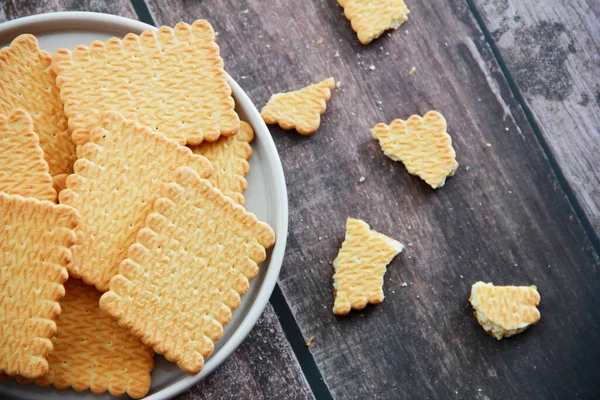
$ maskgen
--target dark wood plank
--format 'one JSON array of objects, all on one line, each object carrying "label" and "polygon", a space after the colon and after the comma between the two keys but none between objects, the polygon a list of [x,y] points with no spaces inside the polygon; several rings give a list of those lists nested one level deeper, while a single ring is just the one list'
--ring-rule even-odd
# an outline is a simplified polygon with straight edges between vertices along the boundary
[{"label": "dark wood plank", "polygon": [[[319,132],[309,138],[271,128],[286,170],[291,209],[289,246],[279,282],[305,337],[315,336],[311,351],[333,396],[340,399],[383,398],[565,398],[598,396],[600,388],[596,366],[600,351],[598,292],[600,262],[523,113],[513,96],[475,20],[463,1],[410,1],[411,19],[404,27],[363,48],[335,1],[267,2],[256,0],[172,1],[167,8],[157,0],[148,2],[156,23],[173,24],[182,19],[208,18],[214,24],[229,72],[241,83],[259,107],[265,104],[271,94],[296,88],[332,75],[343,83],[333,96]],[[332,262],[343,239],[345,219],[349,216],[363,218],[375,228],[403,241],[408,247],[388,268],[385,286],[387,297],[383,304],[337,319],[332,313]],[[442,189],[434,191],[383,155],[368,131],[376,123],[438,108],[447,118],[461,167]],[[542,295],[542,323],[519,336],[498,342],[484,334],[474,318],[467,300],[471,284],[480,279],[498,284],[536,284]],[[414,75],[407,74],[413,65],[417,68]]]},{"label": "dark wood plank", "polygon": [[297,366],[297,361],[294,355],[289,349],[289,344],[285,339],[281,326],[270,304],[246,340],[241,345],[231,358],[206,379],[185,394],[178,397],[179,400],[240,399],[256,400],[261,399],[310,399],[314,397]]},{"label": "dark wood plank", "polygon": [[108,13],[136,19],[136,14],[130,1],[120,0],[101,1],[99,0],[59,0],[47,1],[25,0],[15,0],[13,1],[4,1],[0,2],[0,22],[6,21],[17,18],[44,13],[63,11],[88,11]]},{"label": "dark wood plank", "polygon": [[502,57],[519,87],[540,128],[541,132],[596,232],[600,236],[600,163],[598,159],[600,147],[600,2],[593,0],[580,0],[565,2],[552,2],[552,6],[540,7],[540,3],[514,0],[473,0],[481,14]]},{"label": "dark wood plank", "polygon": [[[224,364],[201,383],[180,396],[181,399],[272,399],[310,399],[314,397],[291,347],[272,307],[268,305],[255,327],[244,342]],[[45,5],[27,1],[0,2],[0,22],[25,16],[54,11],[92,11],[116,14],[132,18],[137,18],[129,1],[111,1],[107,2],[97,1],[55,1]]]}]

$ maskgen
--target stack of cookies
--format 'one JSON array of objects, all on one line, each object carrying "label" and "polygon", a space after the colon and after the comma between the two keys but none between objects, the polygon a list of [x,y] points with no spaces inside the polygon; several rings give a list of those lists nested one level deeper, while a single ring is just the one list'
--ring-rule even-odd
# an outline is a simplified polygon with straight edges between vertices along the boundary
[{"label": "stack of cookies", "polygon": [[275,239],[274,231],[243,208],[253,133],[251,126],[239,120],[211,25],[201,19],[190,25],[183,23],[117,39],[57,51],[53,56],[39,49],[35,36],[22,34],[0,53],[0,275],[0,374],[25,382],[111,394],[140,398],[149,391],[155,351],[191,374],[199,373],[231,317]]}]

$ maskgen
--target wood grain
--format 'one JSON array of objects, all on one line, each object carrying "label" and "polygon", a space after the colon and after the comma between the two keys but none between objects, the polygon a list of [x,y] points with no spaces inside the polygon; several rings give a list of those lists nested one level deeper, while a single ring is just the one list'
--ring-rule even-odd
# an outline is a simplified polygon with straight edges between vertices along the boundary
[{"label": "wood grain", "polygon": [[[202,382],[179,397],[183,399],[264,399],[268,398],[287,399],[310,399],[314,397],[308,384],[305,379],[300,366],[272,308],[269,304],[257,324],[243,343],[223,365]],[[18,1],[0,3],[0,22],[16,18],[52,11],[92,11],[116,14],[136,19],[136,15],[128,1],[54,1],[43,4],[33,1]]]},{"label": "wood grain", "polygon": [[[150,0],[150,11],[158,23],[168,24],[208,17],[220,34],[218,40],[228,69],[260,108],[272,93],[293,90],[331,75],[341,81],[341,88],[335,91],[319,132],[307,138],[271,127],[285,169],[290,199],[290,235],[280,285],[305,337],[315,336],[311,351],[333,396],[340,399],[387,398],[547,398],[598,397],[600,384],[595,366],[600,355],[599,261],[520,106],[514,98],[475,20],[463,1],[409,2],[410,20],[403,27],[365,47],[360,44],[335,1],[267,2],[256,0],[172,1],[167,8],[157,0]],[[332,315],[332,262],[343,239],[345,218],[361,217],[374,228],[404,242],[408,248],[389,266],[384,287],[387,297],[383,304],[339,318]],[[461,166],[444,188],[434,191],[383,155],[368,130],[377,123],[424,113],[435,108],[446,116]],[[498,342],[483,333],[467,301],[471,284],[479,279],[500,284],[536,284],[542,296],[541,323],[520,336]],[[407,74],[413,65],[417,73]]]},{"label": "wood grain", "polygon": [[600,2],[593,0],[578,0],[566,2],[552,2],[552,6],[541,8],[539,2],[508,0],[474,0],[503,59],[517,83],[544,137],[596,233],[600,235],[600,87]]}]

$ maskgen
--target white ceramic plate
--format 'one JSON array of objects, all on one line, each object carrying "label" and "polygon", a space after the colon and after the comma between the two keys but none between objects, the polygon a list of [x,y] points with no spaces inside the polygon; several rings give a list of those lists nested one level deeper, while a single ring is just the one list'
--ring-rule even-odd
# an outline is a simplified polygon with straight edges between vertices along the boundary
[{"label": "white ceramic plate", "polygon": [[[152,385],[146,399],[160,400],[170,398],[190,387],[211,373],[235,350],[248,334],[265,308],[276,282],[281,266],[287,238],[288,211],[287,194],[283,171],[276,148],[268,130],[255,106],[242,89],[232,78],[228,77],[240,117],[252,125],[256,135],[252,145],[254,153],[250,161],[251,168],[248,178],[248,188],[245,194],[247,209],[256,214],[259,219],[268,223],[276,231],[277,241],[266,261],[260,265],[260,273],[251,283],[249,291],[242,297],[241,306],[233,312],[233,319],[225,328],[223,338],[216,343],[214,352],[208,360],[200,374],[191,377],[160,356],[155,356],[155,368],[152,374]],[[60,47],[72,48],[79,44],[88,44],[94,40],[105,40],[113,36],[122,37],[130,32],[139,33],[147,29],[157,29],[149,25],[126,18],[105,14],[81,12],[61,12],[28,17],[0,24],[0,47],[7,46],[18,34],[31,33],[37,37],[42,48],[52,53]],[[96,396],[89,392],[78,393],[70,389],[60,391],[53,388],[40,388],[33,384],[23,385],[12,382],[0,384],[0,397],[14,399],[63,399],[67,398],[88,399],[111,399],[108,394]]]}]

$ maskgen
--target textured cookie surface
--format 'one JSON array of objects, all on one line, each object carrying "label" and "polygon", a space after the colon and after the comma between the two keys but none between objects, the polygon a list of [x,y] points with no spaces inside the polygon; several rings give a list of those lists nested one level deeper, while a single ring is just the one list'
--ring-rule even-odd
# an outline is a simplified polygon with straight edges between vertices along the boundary
[{"label": "textured cookie surface", "polygon": [[273,95],[262,110],[261,115],[264,121],[268,124],[273,124],[278,123],[284,130],[295,129],[300,133],[304,135],[309,135],[317,131],[320,125],[320,116],[326,111],[327,103],[331,96],[331,91],[335,86],[335,80],[331,77],[321,82],[296,91],[277,94]]},{"label": "textured cookie surface", "polygon": [[334,290],[335,296],[333,312],[339,315],[347,315],[351,309],[363,309],[368,303],[375,304],[380,303],[384,300],[383,285],[383,279],[387,266],[395,256],[403,250],[403,245],[394,239],[372,230],[368,224],[361,220],[349,218],[347,222],[345,239],[339,252],[333,263],[335,271],[334,276]]},{"label": "textured cookie surface", "polygon": [[106,42],[95,41],[88,47],[81,45],[72,50],[60,49],[54,54],[53,67],[58,76],[57,81],[71,130],[93,127],[103,112],[116,111],[177,141],[181,144],[198,144],[204,140],[214,141],[222,134],[226,136],[235,134],[239,127],[239,119],[234,110],[234,103],[215,37],[212,27],[207,21],[199,20],[190,25],[180,22],[173,29],[163,26],[156,31],[148,30],[139,35],[129,34],[122,40],[113,37]]},{"label": "textured cookie surface", "polygon": [[51,339],[56,331],[56,319],[61,311],[58,301],[64,294],[63,282],[69,277],[65,268],[71,257],[70,249],[76,237],[73,231],[78,221],[77,212],[70,207],[15,195],[9,195],[0,192],[0,373],[32,379],[44,375],[48,370],[47,354],[52,350]]},{"label": "textured cookie surface", "polygon": [[222,137],[214,142],[205,142],[197,146],[191,146],[193,153],[201,155],[207,158],[213,165],[214,171],[209,180],[213,185],[240,205],[244,205],[245,201],[243,194],[247,186],[247,182],[245,178],[249,171],[250,167],[248,160],[252,154],[252,149],[249,143],[254,139],[254,132],[251,126],[244,121],[241,121],[239,130],[237,134],[229,137]]},{"label": "textured cookie surface", "polygon": [[482,327],[492,336],[499,340],[522,332],[531,325],[537,323],[541,316],[537,307],[540,301],[540,296],[535,286],[495,286],[491,283],[477,282],[472,287],[470,301],[474,309],[474,313]]},{"label": "textured cookie surface", "polygon": [[52,179],[52,185],[54,189],[57,194],[59,193],[66,188],[66,179],[67,179],[69,175],[67,174],[58,174],[60,175],[55,175]]},{"label": "textured cookie surface", "polygon": [[52,340],[54,349],[48,356],[49,372],[34,382],[41,386],[53,385],[60,389],[71,387],[78,391],[90,390],[97,394],[108,391],[116,397],[126,393],[133,398],[140,398],[148,392],[151,381],[150,373],[153,367],[153,351],[101,310],[98,303],[101,295],[94,287],[86,285],[82,281],[70,278],[64,285],[66,293],[60,304],[62,311],[57,321],[57,334]]},{"label": "textured cookie surface", "polygon": [[37,40],[33,35],[25,34],[18,37],[7,47],[0,50],[0,114],[7,115],[11,114],[14,109],[19,108],[28,112],[33,119],[34,129],[39,138],[39,142],[42,149],[51,175],[72,172],[72,166],[75,160],[75,147],[71,140],[63,107],[55,81],[55,75],[51,68],[52,58],[49,53],[39,49]]},{"label": "textured cookie surface", "polygon": [[205,358],[212,353],[215,341],[221,338],[224,326],[232,319],[231,311],[240,305],[240,296],[249,289],[249,281],[258,274],[258,264],[266,258],[266,249],[274,244],[275,236],[271,228],[218,191],[188,168],[179,168],[174,175],[174,181],[164,186],[164,197],[155,201],[154,212],[147,218],[145,227],[138,232],[136,244],[130,247],[127,259],[121,263],[118,274],[110,281],[110,290],[100,299],[100,307],[118,320],[119,324],[129,329],[157,352],[174,362],[187,373],[197,373],[203,368]]},{"label": "textured cookie surface", "polygon": [[438,111],[430,111],[423,116],[413,115],[406,120],[396,119],[389,125],[381,123],[376,125],[371,131],[373,136],[378,139],[382,149],[387,156],[394,160],[403,162],[409,173],[418,176],[435,189],[443,186],[447,177],[453,175],[458,167],[455,151],[452,146],[452,140],[447,131],[447,125],[443,116]]},{"label": "textured cookie surface", "polygon": [[73,247],[73,260],[68,266],[70,275],[96,287],[101,291],[108,291],[108,282],[117,272],[118,265],[126,256],[128,247],[135,242],[135,235],[142,226],[162,188],[162,183],[178,166],[190,166],[204,177],[208,177],[212,169],[210,162],[203,157],[195,155],[187,148],[146,127],[125,119],[118,113],[106,113],[97,127],[91,130],[83,129],[74,132],[73,139],[77,145],[78,159],[74,166],[74,173],[67,178],[67,188],[59,194],[60,203],[70,205],[78,210],[82,219],[76,230],[78,245]]},{"label": "textured cookie surface", "polygon": [[378,37],[388,29],[395,29],[399,27],[408,20],[409,11],[403,0],[338,0],[338,2],[344,9],[345,16],[350,20],[352,27],[357,34],[361,43],[366,45]]},{"label": "textured cookie surface", "polygon": [[56,192],[53,187],[47,164],[43,157],[43,152],[39,145],[38,136],[34,133],[32,120],[26,111],[18,109],[6,116],[0,114],[0,191],[2,192],[56,202]]}]

